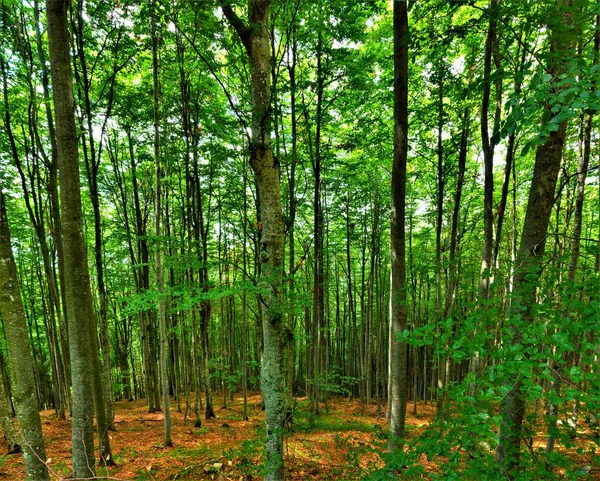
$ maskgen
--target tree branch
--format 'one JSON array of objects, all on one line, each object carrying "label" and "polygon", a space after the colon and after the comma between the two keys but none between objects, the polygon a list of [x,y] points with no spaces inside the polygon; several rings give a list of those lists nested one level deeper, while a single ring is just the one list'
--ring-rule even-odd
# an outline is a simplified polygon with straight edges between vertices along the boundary
[{"label": "tree branch", "polygon": [[252,46],[251,39],[251,33],[250,29],[244,22],[235,12],[231,6],[232,5],[226,5],[223,0],[219,0],[219,3],[224,14],[228,22],[236,31],[249,56],[251,55]]}]

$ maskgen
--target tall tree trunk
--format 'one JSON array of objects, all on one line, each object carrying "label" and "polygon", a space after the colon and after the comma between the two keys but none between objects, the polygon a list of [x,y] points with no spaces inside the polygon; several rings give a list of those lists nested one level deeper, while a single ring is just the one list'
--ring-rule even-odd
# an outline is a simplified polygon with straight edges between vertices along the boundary
[{"label": "tall tree trunk", "polygon": [[159,105],[160,88],[159,83],[158,47],[156,5],[154,1],[151,5],[152,70],[153,76],[153,119],[154,137],[153,141],[155,168],[155,193],[154,232],[156,245],[155,250],[155,264],[157,288],[159,297],[159,307],[160,351],[160,376],[163,402],[164,424],[164,447],[172,447],[169,389],[169,382],[167,369],[168,349],[167,324],[167,306],[165,293],[164,276],[162,257],[161,227],[162,217],[162,190],[161,179],[162,173],[160,156]]},{"label": "tall tree trunk", "polygon": [[[591,152],[591,139],[593,116],[593,111],[586,112],[582,110],[580,114],[579,137],[579,154],[577,172],[577,184],[575,198],[575,210],[573,216],[573,229],[571,247],[571,260],[568,270],[568,276],[571,302],[575,301],[579,294],[574,285],[579,262],[583,219],[583,208],[585,196],[585,186]],[[550,403],[548,410],[548,416],[549,422],[546,452],[550,453],[554,450],[556,439],[556,430],[558,422],[558,411],[559,407],[557,403]],[[563,379],[563,367],[557,363],[553,366],[554,378],[553,384],[555,397],[560,395]],[[600,15],[596,15],[594,43],[594,56],[593,65],[597,65],[600,48]],[[574,356],[570,351],[562,354],[564,365],[568,366]],[[590,91],[595,92],[597,84],[597,78],[593,79]],[[576,351],[580,350],[580,343],[577,344]]]},{"label": "tall tree trunk", "polygon": [[443,134],[444,116],[443,100],[444,74],[440,65],[438,93],[438,117],[437,140],[437,187],[436,210],[436,223],[435,227],[436,237],[435,265],[436,287],[436,316],[439,318],[442,314],[442,292],[441,288],[442,284],[442,239],[443,207],[445,184],[444,161],[443,157],[444,153],[442,138]]},{"label": "tall tree trunk", "polygon": [[[64,254],[60,214],[58,184],[57,180],[58,174],[58,159],[56,134],[52,112],[49,83],[49,75],[42,38],[39,0],[34,0],[34,16],[36,36],[36,44],[42,76],[43,96],[51,148],[51,157],[48,167],[48,174],[49,178],[48,185],[53,236],[58,258],[60,286],[64,286]],[[66,306],[64,289],[60,289],[60,303],[57,297],[55,306],[61,335],[62,360],[60,367],[59,375],[62,379],[61,383],[64,390],[63,397],[65,405],[60,411],[60,416],[64,418],[64,409],[70,408],[71,402],[71,395],[69,387],[70,375],[70,357],[68,343],[66,313]],[[54,285],[58,285],[55,271],[53,270]]]},{"label": "tall tree trunk", "polygon": [[[291,63],[288,68],[290,83],[290,105],[292,145],[288,187],[289,191],[289,206],[287,232],[289,247],[289,271],[288,296],[292,303],[289,307],[288,322],[288,327],[291,333],[295,333],[296,321],[294,305],[295,281],[293,272],[296,268],[295,251],[295,222],[297,202],[296,197],[296,170],[298,157],[297,140],[296,83],[297,43],[296,25],[292,27],[291,56]],[[287,394],[288,398],[287,403],[289,413],[292,405],[294,389],[296,351],[296,343],[293,337],[287,345]],[[244,228],[246,228],[246,217],[244,217]],[[245,251],[245,240],[244,236],[244,253]]]},{"label": "tall tree trunk", "polygon": [[[485,48],[484,60],[483,93],[481,109],[481,134],[483,147],[484,167],[484,235],[479,290],[479,301],[484,304],[490,298],[490,286],[492,282],[492,276],[491,272],[493,257],[493,226],[494,222],[493,209],[493,193],[494,189],[493,166],[494,149],[495,139],[493,134],[490,140],[489,123],[489,112],[491,88],[491,78],[492,56],[496,41],[496,35],[498,0],[490,0],[489,11],[489,20]],[[473,363],[478,364],[480,354],[476,351]]]},{"label": "tall tree trunk", "polygon": [[396,338],[407,329],[406,284],[405,220],[406,214],[406,175],[408,148],[408,19],[407,2],[394,2],[394,153],[392,173],[392,222],[391,237],[392,263],[390,297],[390,368],[390,433],[389,450],[394,453],[402,448],[405,429],[408,384],[408,358],[406,341],[401,342]]},{"label": "tall tree trunk", "polygon": [[[242,299],[241,330],[241,340],[242,344],[241,349],[242,379],[243,405],[242,420],[248,420],[248,336],[247,313],[247,290],[243,288]],[[244,162],[243,171],[243,232],[242,263],[243,273],[247,272],[248,259],[247,246],[247,166]],[[291,390],[291,385],[287,387]]]},{"label": "tall tree trunk", "polygon": [[[591,142],[592,126],[594,114],[592,110],[585,112],[581,111],[581,124],[579,157],[577,173],[577,188],[575,202],[574,222],[571,249],[571,260],[568,275],[570,281],[574,281],[579,260],[581,243],[581,238],[583,222],[583,206],[585,195],[585,186],[591,153]],[[597,66],[599,61],[600,47],[600,14],[597,14],[595,24],[594,47],[594,56],[593,65]],[[597,91],[598,80],[595,76],[590,89],[592,92]],[[597,5],[600,5],[600,1],[597,1]]]},{"label": "tall tree trunk", "polygon": [[69,51],[69,36],[67,18],[67,3],[62,0],[47,0],[48,31],[51,71],[56,122],[57,150],[61,184],[61,208],[63,244],[67,247],[64,252],[65,282],[64,286],[66,301],[70,349],[73,405],[72,410],[72,435],[73,473],[75,478],[95,477],[93,420],[94,408],[93,399],[93,381],[89,375],[94,367],[92,357],[97,355],[89,338],[91,330],[88,326],[94,315],[83,228],[79,172],[79,159],[75,121],[75,109]]},{"label": "tall tree trunk", "polygon": [[[541,273],[547,233],[566,134],[567,120],[563,120],[555,131],[550,132],[545,142],[537,148],[533,176],[517,260],[518,267],[515,273],[513,300],[510,315],[509,334],[504,342],[515,347],[520,347],[522,340],[521,324],[531,324],[535,322],[533,310],[536,302],[536,285]],[[500,405],[501,420],[497,458],[501,468],[509,479],[513,479],[518,472],[522,423],[524,418],[526,397],[522,375],[514,367],[508,371],[505,383],[509,388]],[[546,69],[551,73],[554,79],[558,79],[568,66],[570,51],[574,44],[574,36],[571,29],[572,19],[578,0],[557,0],[556,9],[550,22],[551,28],[551,56]],[[550,96],[558,95],[563,87],[558,86],[553,83],[550,87]],[[550,105],[546,105],[543,118],[551,118],[552,114]]]},{"label": "tall tree trunk", "polygon": [[[136,290],[139,295],[149,289],[149,256],[147,238],[146,216],[142,210],[136,164],[131,133],[131,128],[127,127],[127,131],[133,195],[135,216],[135,233],[137,240],[137,260],[134,255],[132,246],[130,246],[130,255],[134,268],[134,276],[136,280]],[[140,341],[142,353],[143,369],[148,407],[148,412],[152,413],[160,410],[160,404],[158,400],[156,368],[156,357],[154,347],[154,331],[152,327],[152,320],[149,311],[140,311],[138,317],[140,328]]]},{"label": "tall tree trunk", "polygon": [[[2,56],[0,56],[0,70],[2,75],[3,97],[5,111],[4,115],[5,127],[13,160],[20,175],[26,208],[38,240],[45,273],[47,279],[50,298],[49,309],[51,319],[49,333],[52,338],[55,331],[55,313],[60,317],[60,308],[58,288],[52,267],[50,250],[48,246],[40,189],[40,166],[36,163],[27,166],[26,172],[18,152],[16,140],[13,132],[11,114],[8,98],[8,86],[6,64]],[[64,394],[66,388],[62,370],[56,372],[55,381],[55,389],[57,390],[58,408],[61,418],[64,418],[65,403]],[[60,360],[60,350],[52,349],[54,355]],[[30,95],[34,96],[32,83],[30,89]],[[35,123],[30,120],[30,125]]]},{"label": "tall tree trunk", "polygon": [[[501,244],[504,219],[507,206],[511,175],[514,163],[514,159],[516,148],[517,132],[511,132],[508,137],[504,177],[502,188],[501,199],[498,207],[496,233],[494,243],[494,259],[493,264],[495,268],[498,268],[500,244]],[[515,94],[521,93],[521,85],[526,58],[527,50],[519,44],[516,57],[520,57],[520,63],[515,67],[514,78],[514,90]],[[522,38],[521,32],[518,38]]]},{"label": "tall tree trunk", "polygon": [[[100,383],[95,388],[99,395],[95,401],[98,433],[101,445],[101,461],[112,463],[112,457],[108,430],[114,430],[114,412],[112,396],[110,356],[110,346],[108,338],[108,311],[107,294],[104,276],[102,229],[102,222],[100,208],[100,198],[98,186],[98,174],[101,160],[102,138],[108,118],[112,109],[116,68],[109,82],[108,95],[108,102],[104,122],[101,129],[100,140],[97,146],[93,134],[93,115],[90,95],[91,83],[85,55],[83,31],[85,24],[83,15],[84,3],[80,1],[77,6],[77,15],[74,30],[81,74],[75,62],[75,78],[79,86],[78,93],[83,96],[83,105],[80,120],[82,135],[83,152],[90,191],[90,195],[94,216],[94,253],[99,301],[100,339],[100,345],[102,349],[103,359],[102,365],[94,362],[95,368],[102,372],[94,374],[95,383]],[[83,124],[84,112],[87,125],[87,141]],[[97,328],[93,334],[96,336]]]},{"label": "tall tree trunk", "polygon": [[261,389],[265,405],[267,442],[265,464],[267,481],[283,480],[284,476],[283,453],[283,431],[286,406],[285,402],[284,327],[283,317],[282,278],[284,263],[284,243],[285,227],[281,205],[281,191],[279,173],[279,160],[274,157],[270,139],[271,121],[270,54],[268,20],[270,0],[248,0],[248,26],[239,18],[230,6],[222,5],[222,9],[230,24],[235,28],[248,54],[250,66],[252,102],[252,136],[250,140],[250,164],[254,172],[261,210],[262,232],[260,247],[261,273],[260,281],[264,289],[261,298],[261,305],[264,343],[261,374]]},{"label": "tall tree trunk", "polygon": [[322,354],[324,311],[324,301],[323,297],[324,281],[323,224],[321,190],[321,162],[322,158],[321,145],[321,137],[324,84],[322,58],[322,34],[319,32],[317,43],[317,97],[313,168],[314,180],[314,190],[313,207],[314,211],[313,228],[314,247],[313,268],[313,292],[311,341],[312,347],[312,364],[313,368],[312,377],[313,387],[311,399],[311,416],[319,414],[320,392],[324,381],[322,377],[323,372],[321,360]]},{"label": "tall tree trunk", "polygon": [[[19,427],[21,441],[20,444],[23,450],[27,481],[49,480],[49,475],[46,463],[46,455],[40,420],[34,373],[34,366],[30,348],[26,319],[21,297],[16,264],[13,256],[4,196],[0,188],[0,309],[8,351],[13,396]],[[5,398],[1,392],[0,397]],[[9,418],[8,423],[12,422]]]}]

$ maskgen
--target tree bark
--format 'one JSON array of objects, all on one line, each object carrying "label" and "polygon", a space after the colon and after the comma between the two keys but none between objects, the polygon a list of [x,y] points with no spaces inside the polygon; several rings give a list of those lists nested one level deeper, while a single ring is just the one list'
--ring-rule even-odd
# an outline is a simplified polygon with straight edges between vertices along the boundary
[{"label": "tree bark", "polygon": [[[50,205],[52,233],[58,257],[60,287],[64,285],[64,252],[62,240],[62,231],[59,206],[59,198],[57,177],[58,173],[58,158],[56,140],[56,134],[52,112],[49,83],[49,74],[42,39],[39,0],[34,0],[34,15],[37,49],[42,76],[43,96],[51,148],[51,158],[48,166],[49,176],[48,185]],[[66,322],[66,307],[64,289],[60,289],[60,302],[58,298],[58,284],[56,280],[56,273],[54,269],[49,282],[54,284],[57,294],[55,305],[61,336],[62,360],[59,351],[57,355],[60,369],[58,375],[60,376],[63,389],[62,397],[65,405],[59,411],[61,418],[65,418],[65,409],[69,409],[71,404],[71,395],[69,387],[70,371],[70,358]]]},{"label": "tree bark", "polygon": [[[491,88],[491,72],[492,56],[496,40],[496,33],[498,0],[490,0],[489,9],[489,21],[485,47],[484,62],[483,91],[481,110],[481,132],[484,162],[484,235],[479,290],[479,300],[483,305],[490,297],[490,287],[493,279],[491,273],[493,258],[493,226],[494,222],[493,207],[494,180],[493,175],[493,163],[495,140],[493,135],[490,140],[489,125],[489,111]],[[477,351],[472,363],[478,363],[480,355]]]},{"label": "tree bark", "polygon": [[279,160],[274,156],[270,138],[271,124],[270,52],[268,22],[270,0],[248,0],[248,26],[243,22],[229,6],[222,5],[223,12],[231,25],[235,28],[247,52],[250,64],[252,104],[252,135],[250,141],[250,163],[255,175],[262,225],[260,248],[261,274],[260,283],[262,287],[260,299],[264,343],[261,373],[261,389],[265,405],[267,438],[265,464],[267,481],[283,480],[284,476],[283,453],[283,431],[286,405],[285,387],[283,300],[282,296],[284,259],[284,242],[285,228],[281,203],[281,192],[279,172]]},{"label": "tree bark", "polygon": [[[101,460],[105,463],[113,464],[108,430],[114,430],[114,410],[113,403],[108,325],[108,304],[104,270],[103,253],[102,224],[98,176],[100,165],[104,131],[112,109],[117,68],[113,65],[113,74],[109,81],[107,106],[99,142],[95,142],[93,131],[93,119],[92,104],[90,96],[91,82],[85,55],[84,39],[83,32],[85,25],[83,13],[84,5],[82,1],[77,4],[77,15],[73,25],[79,63],[74,63],[75,78],[78,86],[78,97],[83,104],[81,109],[80,122],[82,137],[83,152],[94,217],[94,252],[99,304],[100,337],[99,342],[102,352],[102,364],[94,362],[96,368],[102,372],[98,374],[94,373],[95,382],[100,384],[95,389],[103,394],[95,401],[96,407],[97,430],[101,441]],[[97,325],[93,334],[96,336]],[[84,126],[84,116],[87,125]],[[79,73],[78,64],[81,69]]]},{"label": "tree bark", "polygon": [[319,32],[317,43],[317,98],[315,128],[313,169],[314,181],[314,187],[313,208],[314,212],[313,225],[314,250],[313,267],[313,293],[311,342],[312,346],[312,380],[313,386],[311,400],[311,420],[315,421],[313,416],[320,413],[321,389],[324,383],[322,362],[324,310],[324,300],[323,296],[324,286],[323,220],[321,190],[321,163],[322,159],[321,138],[323,107],[324,83],[322,43],[322,34]]},{"label": "tree bark", "polygon": [[[2,429],[4,437],[8,447],[7,454],[15,454],[22,451],[14,424],[13,423],[13,415],[11,407],[9,403],[10,398],[10,394],[8,391],[8,384],[5,379],[5,372],[1,373],[3,379],[0,380],[0,426]],[[4,372],[4,365],[2,369]]]},{"label": "tree bark", "polygon": [[[513,300],[509,317],[509,334],[505,342],[515,347],[521,346],[522,338],[521,324],[531,324],[535,322],[533,310],[536,302],[537,284],[541,273],[547,233],[566,134],[567,120],[563,120],[536,151],[535,163],[517,261],[514,284]],[[505,384],[511,388],[502,399],[500,406],[501,421],[497,457],[500,467],[509,479],[513,479],[518,472],[522,424],[525,412],[526,395],[521,374],[514,367],[508,372]],[[572,19],[578,0],[557,0],[554,16],[551,22],[550,58],[547,68],[555,80],[567,68],[574,37],[571,29]],[[544,118],[551,119],[551,105],[545,105]],[[558,95],[561,88],[551,84],[550,95]]]},{"label": "tree bark", "polygon": [[16,266],[12,251],[11,241],[4,196],[0,188],[0,309],[8,351],[13,398],[19,425],[19,429],[25,464],[26,476],[27,481],[50,480],[46,463],[46,455],[39,414],[33,361],[30,348],[27,326],[21,295]]},{"label": "tree bark", "polygon": [[63,0],[47,0],[47,14],[51,72],[56,121],[57,150],[61,184],[61,208],[63,244],[68,247],[64,251],[65,291],[70,346],[73,406],[72,411],[72,433],[73,473],[75,478],[95,477],[93,419],[94,411],[93,398],[93,382],[89,374],[94,369],[92,356],[97,355],[89,338],[91,330],[89,324],[94,315],[83,228],[79,172],[79,159],[75,121],[75,109],[69,51],[69,36],[67,20],[67,3]]},{"label": "tree bark", "polygon": [[470,127],[469,110],[470,109],[466,108],[463,117],[463,121],[458,161],[458,169],[453,211],[450,241],[449,266],[449,280],[446,294],[445,313],[445,319],[450,318],[452,315],[459,282],[458,256],[460,239],[459,232],[459,219],[466,165],[468,150],[468,143]]},{"label": "tree bark", "polygon": [[[593,111],[584,112],[582,109],[580,113],[579,138],[579,154],[577,172],[577,181],[575,197],[575,209],[573,215],[573,229],[571,247],[571,259],[568,269],[568,277],[571,301],[575,301],[579,294],[574,284],[579,261],[583,220],[583,208],[585,196],[585,186],[591,153],[591,139],[593,116]],[[548,435],[545,452],[549,453],[554,450],[556,439],[556,430],[558,423],[558,403],[550,403],[548,410]],[[561,391],[563,380],[563,371],[572,361],[574,354],[570,352],[564,352],[562,356],[564,365],[557,363],[553,366],[554,376],[553,387],[556,397],[561,396]],[[600,48],[600,15],[596,15],[594,42],[594,56],[593,65],[597,65]],[[593,93],[596,89],[598,80],[594,79],[590,89]],[[579,341],[575,351],[581,350]],[[580,402],[576,400],[576,406]]]},{"label": "tree bark", "polygon": [[160,338],[160,376],[163,402],[164,424],[164,447],[172,447],[169,387],[169,382],[167,368],[168,350],[167,323],[167,304],[165,294],[162,245],[161,238],[162,206],[162,190],[161,180],[162,172],[160,156],[159,107],[159,97],[160,93],[159,78],[157,23],[154,1],[151,5],[152,66],[153,80],[153,120],[154,136],[153,140],[155,169],[155,210],[154,215],[155,257],[156,280],[159,299],[159,309],[158,307]]},{"label": "tree bark", "polygon": [[390,302],[390,355],[389,359],[390,387],[390,435],[389,448],[390,452],[397,452],[402,448],[405,431],[407,395],[408,389],[408,358],[406,341],[400,343],[396,337],[407,329],[406,284],[406,241],[405,228],[406,206],[406,175],[408,147],[408,19],[407,2],[396,2],[394,4],[394,150],[392,174],[392,216],[391,239],[392,260]]},{"label": "tree bark", "polygon": [[[51,321],[49,325],[49,335],[52,339],[56,339],[55,318],[56,313],[60,316],[60,305],[56,277],[52,268],[50,250],[48,246],[41,196],[38,188],[40,184],[40,166],[34,161],[33,165],[27,165],[27,173],[26,173],[19,154],[15,137],[13,132],[11,114],[8,98],[8,86],[6,64],[2,56],[0,56],[0,69],[2,76],[3,95],[5,112],[4,116],[6,133],[9,140],[11,154],[20,176],[26,208],[38,240],[45,273],[47,279],[50,298],[49,307]],[[54,377],[59,414],[64,420],[64,394],[65,390],[63,372],[56,370]],[[51,349],[52,356],[60,361],[60,349]],[[30,82],[30,97],[36,96],[32,86]],[[30,127],[35,124],[30,114]]]}]

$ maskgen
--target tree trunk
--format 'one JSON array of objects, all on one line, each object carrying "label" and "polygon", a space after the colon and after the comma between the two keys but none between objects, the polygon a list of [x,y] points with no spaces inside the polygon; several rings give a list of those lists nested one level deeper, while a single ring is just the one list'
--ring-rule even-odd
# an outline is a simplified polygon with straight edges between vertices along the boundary
[{"label": "tree trunk", "polygon": [[[484,162],[484,232],[482,258],[479,287],[479,302],[484,305],[490,297],[490,287],[493,279],[491,273],[493,257],[493,226],[494,222],[493,207],[494,180],[493,175],[493,163],[495,140],[494,135],[490,140],[489,123],[489,111],[491,88],[491,72],[492,56],[496,41],[496,33],[498,0],[490,0],[489,11],[489,21],[485,47],[483,85],[483,93],[481,109],[481,132]],[[473,360],[473,364],[479,364],[479,352],[477,351]],[[478,366],[475,366],[475,373]]]},{"label": "tree trunk", "polygon": [[[7,454],[15,454],[22,451],[21,445],[19,443],[20,441],[13,423],[13,415],[11,407],[9,403],[10,398],[10,394],[8,391],[7,383],[3,378],[0,382],[0,426],[2,429],[4,437],[8,447]],[[2,376],[4,379],[4,372],[2,372]]]},{"label": "tree trunk", "polygon": [[[133,250],[130,246],[130,255],[134,268],[134,276],[136,280],[136,290],[139,295],[149,289],[149,257],[147,237],[146,217],[142,211],[136,165],[130,128],[127,129],[128,142],[135,216],[135,233],[137,240],[137,259],[134,258]],[[156,357],[154,347],[154,331],[152,327],[152,321],[149,311],[140,311],[138,315],[140,330],[140,341],[142,353],[143,369],[148,407],[148,412],[152,413],[160,410],[160,405],[158,400],[156,366]]]},{"label": "tree trunk", "polygon": [[408,358],[406,341],[399,342],[397,336],[407,330],[405,233],[406,201],[406,172],[408,149],[408,19],[407,2],[394,2],[394,153],[392,173],[392,226],[391,233],[392,263],[390,297],[390,364],[389,368],[390,378],[390,435],[389,448],[390,452],[396,452],[402,449],[405,428],[408,385]]},{"label": "tree trunk", "polygon": [[[585,112],[581,110],[580,114],[579,155],[577,173],[577,184],[575,198],[575,206],[571,247],[571,260],[568,270],[568,276],[571,302],[575,301],[579,294],[574,284],[579,263],[583,217],[583,207],[585,196],[585,186],[591,152],[591,139],[593,116],[593,111]],[[556,430],[558,422],[558,411],[559,407],[557,403],[550,403],[548,413],[549,425],[546,452],[550,453],[554,450],[556,438]],[[553,366],[554,376],[553,386],[555,395],[560,396],[563,379],[563,369],[567,368],[574,356],[570,351],[562,354],[564,365],[557,364]],[[598,54],[600,50],[600,15],[596,15],[594,43],[594,56],[593,65],[598,65]],[[597,82],[594,78],[590,91],[596,91]],[[581,350],[579,341],[576,346],[576,351]],[[576,410],[579,402],[577,399],[574,406]]]},{"label": "tree trunk", "polygon": [[[296,86],[297,42],[296,25],[292,27],[291,56],[291,64],[287,67],[290,81],[290,106],[292,146],[288,188],[289,192],[289,206],[287,230],[289,247],[289,270],[288,297],[293,301],[289,307],[288,322],[288,327],[291,333],[295,333],[296,321],[294,306],[295,281],[293,272],[296,268],[295,251],[295,222],[297,201],[296,196],[296,170],[298,159],[297,139]],[[293,337],[287,344],[287,397],[288,412],[291,408],[293,403],[296,354],[296,341]]]},{"label": "tree trunk", "polygon": [[455,300],[459,282],[458,256],[459,248],[459,217],[463,190],[467,156],[468,152],[468,143],[470,126],[469,111],[467,107],[464,114],[458,161],[458,169],[453,211],[450,241],[449,266],[449,280],[446,294],[445,313],[445,319],[450,318],[453,312]]},{"label": "tree trunk", "polygon": [[[15,261],[13,256],[8,222],[3,191],[0,190],[0,309],[8,351],[13,396],[19,427],[21,442],[19,443],[23,449],[27,481],[50,480],[46,464],[46,456],[38,407],[33,361],[30,349],[26,318],[23,306]],[[5,427],[13,422],[9,419]],[[12,435],[8,432],[7,439]],[[4,399],[3,392],[0,396]]]},{"label": "tree trunk", "polygon": [[[5,112],[4,116],[6,132],[9,142],[12,157],[21,179],[25,203],[30,220],[34,228],[38,241],[48,285],[48,291],[50,296],[49,309],[51,319],[49,333],[50,337],[54,339],[56,313],[60,316],[60,305],[56,277],[52,268],[50,251],[47,241],[46,230],[41,197],[39,190],[40,180],[40,166],[36,163],[27,166],[26,173],[18,153],[16,141],[12,127],[11,113],[8,98],[8,87],[6,65],[4,59],[0,55],[0,70],[2,74],[3,96]],[[62,371],[56,371],[54,378],[57,395],[59,415],[64,419],[64,379]],[[60,350],[52,349],[53,355],[60,359]],[[33,87],[30,86],[30,95],[34,97]],[[31,117],[29,125],[33,124]]]},{"label": "tree trunk", "polygon": [[[62,238],[62,231],[60,215],[58,185],[57,179],[58,171],[58,157],[56,139],[56,134],[52,112],[49,83],[49,76],[42,38],[39,1],[34,0],[34,14],[37,50],[41,69],[44,103],[51,147],[51,157],[48,169],[48,185],[50,205],[52,230],[58,258],[60,285],[64,287],[64,252]],[[56,287],[57,295],[55,308],[61,333],[62,361],[59,351],[57,355],[60,365],[59,375],[61,379],[60,384],[64,387],[62,396],[65,406],[59,410],[61,418],[65,418],[64,410],[70,408],[71,402],[71,395],[69,387],[70,373],[70,358],[66,322],[66,306],[64,289],[60,289],[60,302],[58,296],[58,287]],[[57,286],[55,269],[53,270],[51,283]]]},{"label": "tree trunk", "polygon": [[320,393],[324,383],[322,362],[324,309],[324,301],[323,297],[324,281],[323,224],[321,189],[321,162],[322,158],[321,145],[321,137],[324,84],[322,61],[322,34],[319,33],[317,43],[317,104],[316,109],[313,168],[314,180],[314,190],[313,207],[314,211],[313,226],[314,249],[313,266],[313,291],[311,343],[312,347],[312,380],[313,386],[311,400],[311,417],[319,414],[320,410],[319,404],[321,400]]},{"label": "tree trunk", "polygon": [[[77,16],[73,26],[77,47],[77,54],[81,71],[81,75],[75,62],[75,78],[79,86],[78,90],[79,96],[83,95],[80,121],[82,136],[83,151],[94,218],[94,252],[99,302],[100,336],[100,346],[102,350],[102,365],[95,362],[95,367],[102,372],[94,375],[95,381],[101,384],[96,390],[104,398],[95,400],[96,408],[97,428],[101,442],[101,461],[113,464],[108,430],[114,430],[114,415],[110,359],[110,349],[108,329],[108,310],[107,293],[104,276],[102,229],[102,222],[100,208],[100,198],[98,184],[98,174],[100,165],[103,135],[108,117],[112,109],[116,68],[111,78],[107,96],[108,100],[104,122],[101,129],[100,139],[97,148],[93,133],[93,116],[90,95],[91,83],[84,51],[84,41],[83,32],[85,24],[83,14],[84,3],[80,2],[77,6]],[[87,125],[83,125],[84,113]],[[85,132],[87,126],[87,143]],[[93,333],[96,337],[97,327]]]},{"label": "tree trunk", "polygon": [[[513,299],[509,320],[509,334],[504,342],[516,348],[520,346],[522,341],[521,323],[530,325],[535,322],[533,308],[536,302],[536,285],[541,273],[548,226],[553,205],[557,179],[561,161],[567,126],[567,120],[563,120],[558,126],[557,130],[551,132],[545,142],[537,148],[533,176],[517,260],[517,268],[515,274]],[[524,418],[526,397],[522,375],[513,367],[508,372],[505,384],[511,388],[502,399],[500,406],[501,421],[497,454],[498,463],[508,478],[513,480],[518,471],[522,423]],[[551,22],[551,56],[547,69],[556,80],[567,67],[574,38],[570,27],[577,0],[558,0],[554,17]],[[562,87],[550,84],[550,95],[558,95]],[[551,118],[551,106],[547,105],[544,112],[544,118]]]},{"label": "tree trunk", "polygon": [[76,478],[95,477],[95,465],[93,423],[94,406],[92,397],[93,382],[89,374],[93,368],[92,356],[97,355],[89,338],[91,330],[89,324],[94,315],[83,231],[79,171],[79,159],[75,121],[75,110],[69,51],[69,36],[67,20],[67,3],[62,0],[47,0],[48,31],[51,71],[56,122],[57,146],[61,185],[61,203],[63,244],[67,247],[64,252],[65,282],[65,292],[70,346],[73,406],[72,411],[72,435],[73,473]]},{"label": "tree trunk", "polygon": [[225,15],[230,23],[236,30],[248,54],[250,66],[252,102],[252,136],[250,140],[250,164],[254,172],[261,210],[262,232],[260,247],[261,273],[260,282],[262,286],[261,305],[264,343],[261,374],[261,389],[265,405],[267,442],[265,464],[267,481],[283,480],[284,476],[283,455],[283,431],[286,406],[285,402],[284,327],[283,317],[282,278],[284,263],[284,240],[285,228],[281,203],[281,193],[279,173],[279,160],[274,157],[270,139],[271,121],[270,55],[268,26],[269,0],[248,0],[248,26],[243,23],[230,6],[222,6]]},{"label": "tree trunk", "polygon": [[164,447],[172,447],[169,389],[169,382],[167,368],[168,350],[167,323],[167,306],[165,294],[162,246],[161,238],[162,204],[161,178],[162,174],[160,155],[159,110],[159,87],[158,43],[155,5],[154,1],[151,5],[152,70],[153,76],[153,114],[154,140],[153,138],[155,169],[155,210],[154,214],[155,256],[155,264],[157,288],[159,297],[159,307],[160,353],[160,376],[163,402],[164,424]]}]

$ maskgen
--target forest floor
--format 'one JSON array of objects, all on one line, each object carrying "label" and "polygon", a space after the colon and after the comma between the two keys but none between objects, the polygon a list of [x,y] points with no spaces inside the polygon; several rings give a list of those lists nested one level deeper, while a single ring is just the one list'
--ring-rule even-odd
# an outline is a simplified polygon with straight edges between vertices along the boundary
[{"label": "forest floor", "polygon": [[[172,404],[172,428],[173,448],[163,448],[163,413],[148,413],[144,400],[115,402],[116,431],[111,433],[111,444],[116,467],[98,470],[98,478],[116,481],[186,481],[210,479],[239,481],[261,479],[262,428],[264,419],[260,395],[253,394],[248,397],[248,421],[242,421],[242,397],[236,395],[225,410],[218,408],[222,400],[214,396],[216,418],[202,421],[202,427],[195,429],[193,411],[184,425],[184,414],[176,411],[176,402]],[[308,479],[331,480],[359,479],[367,472],[383,465],[380,454],[386,450],[385,433],[387,429],[384,410],[373,403],[368,405],[342,398],[332,398],[310,428],[308,416],[308,403],[306,399],[299,399],[291,434],[286,437],[285,453],[286,479],[299,481]],[[70,447],[70,422],[57,419],[53,411],[44,411],[41,416],[52,480],[67,480],[71,470]],[[435,405],[418,403],[416,417],[410,404],[407,415],[407,429],[410,436],[416,435],[428,426],[435,414]],[[22,455],[0,456],[0,480],[23,480],[24,476]],[[427,467],[435,472],[435,463]],[[0,444],[0,450],[7,448]],[[598,479],[592,475],[589,479]]]},{"label": "forest floor", "polygon": [[[116,431],[110,433],[112,452],[118,467],[98,470],[99,479],[137,481],[198,480],[205,479],[240,480],[261,478],[262,428],[264,420],[260,395],[252,394],[248,396],[248,421],[242,421],[242,396],[236,395],[225,410],[220,408],[222,398],[214,397],[216,419],[202,420],[202,427],[195,429],[193,410],[184,426],[184,414],[176,411],[176,403],[172,401],[172,428],[173,448],[163,448],[163,413],[148,413],[144,400],[130,402],[122,401],[115,403],[115,417]],[[294,480],[317,479],[357,479],[369,469],[382,463],[378,453],[386,448],[385,436],[386,424],[384,409],[379,409],[375,403],[367,405],[341,398],[332,398],[317,418],[313,427],[309,427],[307,399],[298,399],[300,408],[296,411],[291,434],[286,437],[285,453],[286,479]],[[42,422],[52,480],[67,480],[71,470],[70,447],[70,422],[56,419],[54,411],[43,411]],[[22,455],[0,457],[0,480],[23,480],[24,476]],[[407,424],[413,428],[424,428],[432,419],[435,411],[433,405],[418,404],[418,416],[408,415]],[[7,449],[0,443],[0,451]]]}]

